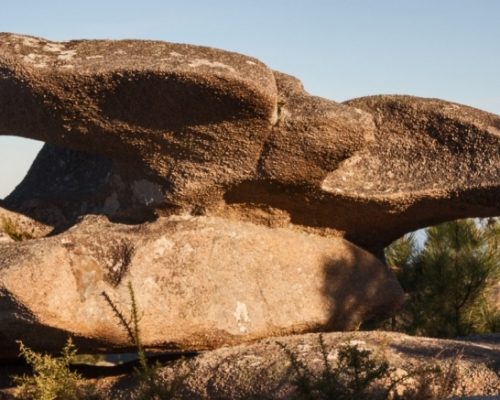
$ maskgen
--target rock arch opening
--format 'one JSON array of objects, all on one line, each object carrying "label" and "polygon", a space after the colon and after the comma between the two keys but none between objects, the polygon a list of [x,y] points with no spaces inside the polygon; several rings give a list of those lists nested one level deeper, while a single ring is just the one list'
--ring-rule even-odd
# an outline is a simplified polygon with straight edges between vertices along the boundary
[{"label": "rock arch opening", "polygon": [[0,199],[3,199],[13,192],[17,185],[23,180],[37,155],[44,143],[36,140],[12,136],[0,136],[0,171],[2,171],[0,178]]},{"label": "rock arch opening", "polygon": [[[134,179],[133,174],[126,172],[116,163],[104,156],[75,150],[47,143],[39,142],[38,151],[24,177],[2,201],[2,207],[9,211],[21,214],[43,224],[51,226],[55,232],[61,232],[74,224],[81,216],[89,214],[104,214],[114,221],[128,223],[143,222],[152,218],[151,210],[144,211],[155,199],[151,200],[144,192],[158,190],[148,186],[148,182]],[[159,197],[160,193],[149,193],[150,197],[155,195]]]}]

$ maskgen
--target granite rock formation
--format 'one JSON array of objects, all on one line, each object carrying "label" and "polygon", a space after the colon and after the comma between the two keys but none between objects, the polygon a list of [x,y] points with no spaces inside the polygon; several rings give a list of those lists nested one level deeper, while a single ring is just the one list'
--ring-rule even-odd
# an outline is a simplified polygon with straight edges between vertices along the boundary
[{"label": "granite rock formation", "polygon": [[0,354],[15,356],[18,350],[14,342],[18,337],[34,348],[57,352],[62,346],[67,335],[75,335],[80,351],[95,352],[98,348],[119,351],[130,349],[129,340],[103,293],[128,317],[130,310],[130,298],[127,285],[131,281],[140,310],[142,342],[150,348],[181,350],[208,349],[270,336],[328,329],[335,330],[351,330],[367,319],[384,314],[388,315],[400,305],[402,292],[397,281],[386,267],[371,254],[340,238],[326,238],[316,235],[279,228],[273,229],[245,222],[226,220],[216,217],[171,216],[137,227],[110,223],[103,217],[90,216],[65,233],[48,238],[3,245],[0,261]]},{"label": "granite rock formation", "polygon": [[44,208],[58,206],[70,225],[78,215],[96,211],[124,221],[143,221],[159,213],[195,212],[315,231],[323,235],[339,234],[361,246],[377,251],[405,232],[452,218],[497,215],[500,207],[500,117],[451,102],[402,96],[376,96],[340,103],[308,95],[297,79],[271,70],[254,58],[204,47],[148,41],[84,41],[54,42],[32,37],[3,34],[0,38],[0,134],[18,135],[49,142],[20,188],[7,198],[7,206],[43,218]]},{"label": "granite rock formation", "polygon": [[[333,368],[337,367],[339,348],[347,345],[355,347],[359,350],[371,352],[371,358],[378,367],[384,360],[390,365],[389,377],[375,382],[370,388],[370,400],[387,400],[386,391],[394,381],[398,381],[393,388],[401,398],[408,399],[422,398],[424,393],[427,398],[474,400],[498,400],[500,387],[498,368],[500,361],[500,335],[454,340],[413,337],[399,333],[377,331],[373,332],[335,332],[322,334],[329,365]],[[202,352],[188,359],[171,362],[160,370],[158,381],[168,387],[175,379],[183,381],[175,391],[175,398],[188,400],[255,399],[283,400],[300,397],[295,380],[296,372],[290,363],[290,358],[283,349],[283,345],[298,358],[317,379],[311,378],[311,383],[318,380],[325,371],[318,333],[261,339],[257,342]],[[101,367],[80,366],[79,371],[88,378],[85,382],[96,389],[96,397],[104,399],[136,399],[140,391],[133,373],[137,363],[132,362],[126,365]],[[13,389],[2,389],[2,382],[17,369],[0,366],[0,396],[4,399],[15,399]],[[98,379],[91,379],[100,373],[108,376]],[[323,386],[326,393],[330,389]]]},{"label": "granite rock formation", "polygon": [[[153,307],[148,292],[155,293],[158,304],[168,305],[177,290],[167,282],[188,270],[181,259],[147,260],[134,253],[118,284],[108,280],[105,270],[112,263],[97,238],[121,236],[154,255],[150,242],[161,238],[158,230],[165,229],[179,247],[186,230],[192,229],[196,264],[184,278],[182,290],[195,290],[208,298],[205,311],[190,296],[178,296],[174,314],[183,308],[182,333],[166,329],[158,314],[146,330],[148,346],[175,344],[182,348],[215,347],[220,338],[235,337],[231,343],[283,332],[350,328],[368,318],[395,310],[403,295],[387,268],[354,245],[380,256],[382,248],[407,231],[454,218],[500,215],[500,116],[441,100],[399,96],[374,96],[341,103],[309,95],[296,78],[271,70],[254,58],[211,48],[153,41],[80,40],[60,42],[6,33],[0,35],[0,135],[17,135],[46,142],[23,182],[0,205],[8,211],[28,217],[55,236],[18,244],[0,244],[0,319],[18,328],[0,331],[1,341],[11,343],[14,332],[29,342],[28,326],[44,327],[54,346],[68,333],[82,337],[82,346],[123,346],[123,336],[100,320],[80,321],[75,315],[93,315],[96,306],[102,309],[101,290],[117,293],[116,301],[125,302],[126,281],[133,281],[144,308]],[[253,308],[254,332],[233,332],[228,309],[239,302]],[[63,241],[73,234],[85,244],[76,257]],[[227,279],[227,307],[220,307],[208,294],[222,292]],[[21,277],[34,286],[46,276],[53,277],[30,296]],[[273,314],[263,303],[272,291],[276,297]],[[78,224],[86,214],[104,214],[111,222],[89,218]],[[245,274],[248,292],[239,292],[239,273]],[[205,324],[198,320],[204,312],[215,317]],[[258,278],[267,284],[264,295],[259,292]],[[109,239],[111,248],[129,245]],[[298,292],[280,293],[296,283]],[[282,283],[274,281],[282,265]],[[13,346],[5,345],[2,351],[7,354]],[[127,229],[119,223],[135,224]],[[174,222],[189,217],[191,222]]]},{"label": "granite rock formation", "polygon": [[[335,332],[322,335],[331,368],[336,366],[340,346],[351,345],[362,351],[369,351],[378,364],[385,359],[391,367],[390,378],[385,382],[377,382],[370,397],[374,399],[387,399],[383,390],[376,391],[376,387],[388,387],[390,383],[408,375],[413,375],[413,379],[400,380],[397,391],[401,396],[405,392],[407,399],[418,398],[411,390],[418,391],[417,382],[423,383],[426,377],[431,382],[428,398],[443,398],[438,396],[440,391],[448,392],[449,398],[469,400],[498,400],[500,387],[498,368],[500,360],[500,337],[477,342],[413,337],[399,333],[389,332],[363,332],[351,333]],[[176,395],[180,399],[264,399],[282,400],[300,397],[293,380],[296,376],[288,356],[283,350],[283,345],[295,355],[307,368],[318,376],[325,372],[318,333],[265,339],[254,343],[205,352],[185,363],[180,362],[162,369],[163,377],[167,382],[177,376],[191,372]],[[108,397],[128,399],[135,386],[129,374],[109,379],[103,379],[96,384],[101,394]],[[438,367],[442,370],[441,374],[424,374],[423,371]]]}]

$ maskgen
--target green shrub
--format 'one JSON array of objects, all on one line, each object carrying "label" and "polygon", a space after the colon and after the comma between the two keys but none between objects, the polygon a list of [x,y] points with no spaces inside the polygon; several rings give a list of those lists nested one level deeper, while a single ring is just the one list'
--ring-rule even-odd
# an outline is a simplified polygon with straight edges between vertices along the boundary
[{"label": "green shrub", "polygon": [[441,400],[459,393],[458,382],[458,362],[461,358],[459,353],[447,363],[434,362],[415,366],[408,365],[404,368],[405,372],[396,377],[396,368],[391,368],[384,357],[372,355],[372,351],[360,348],[348,342],[338,345],[336,361],[332,366],[328,359],[329,352],[324,342],[323,336],[319,335],[319,341],[322,364],[322,370],[318,373],[310,369],[285,345],[278,342],[278,344],[286,354],[289,360],[293,374],[291,382],[294,388],[294,398],[298,400],[388,400]]},{"label": "green shrub", "polygon": [[74,372],[70,371],[69,366],[75,356],[77,351],[70,338],[69,338],[61,353],[60,357],[56,358],[46,354],[41,354],[32,350],[19,341],[20,354],[33,369],[33,376],[23,376],[14,378],[14,383],[18,386],[16,396],[23,399],[44,400],[72,400],[84,398],[86,389],[81,384],[81,376]]},{"label": "green shrub", "polygon": [[387,376],[389,371],[389,365],[384,361],[380,362],[371,357],[371,352],[347,343],[339,346],[336,365],[332,366],[328,359],[328,352],[321,334],[319,340],[323,365],[323,369],[320,374],[316,374],[303,363],[283,343],[277,343],[288,356],[295,376],[291,383],[295,386],[297,398],[306,400],[325,399],[348,400],[357,400],[372,399],[369,389],[374,382]]}]

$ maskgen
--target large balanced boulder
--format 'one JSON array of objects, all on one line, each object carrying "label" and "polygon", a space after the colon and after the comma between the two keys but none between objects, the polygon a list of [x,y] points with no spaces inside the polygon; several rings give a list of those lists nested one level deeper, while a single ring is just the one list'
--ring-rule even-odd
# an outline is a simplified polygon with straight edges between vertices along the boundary
[{"label": "large balanced boulder", "polygon": [[114,350],[131,347],[130,340],[111,307],[109,299],[124,316],[129,317],[131,299],[127,285],[131,282],[139,310],[141,336],[144,346],[183,350],[214,348],[274,335],[332,329],[338,330],[353,329],[366,319],[393,312],[401,303],[402,291],[388,268],[372,255],[340,238],[324,238],[316,235],[283,229],[272,229],[248,223],[209,217],[176,216],[159,220],[141,227],[112,224],[103,217],[89,217],[65,233],[53,237],[0,246],[0,355],[17,355],[18,349],[15,340],[20,339],[32,347],[56,352],[63,346],[68,334],[75,337],[81,351]]},{"label": "large balanced boulder", "polygon": [[[115,314],[128,312],[130,297],[126,283],[131,282],[143,314],[140,322],[145,346],[185,350],[216,347],[279,334],[331,329],[351,329],[372,318],[390,315],[402,303],[402,290],[382,260],[382,248],[407,231],[453,218],[499,215],[500,205],[500,116],[445,101],[404,96],[377,96],[340,103],[309,95],[296,78],[271,70],[255,58],[211,48],[154,41],[78,40],[58,43],[34,37],[4,33],[0,35],[0,135],[17,135],[46,142],[23,182],[0,204],[11,219],[0,244],[0,355],[15,355],[17,338],[37,349],[58,350],[69,335],[76,336],[79,347],[90,352],[127,348],[130,344]],[[30,227],[32,241],[14,242],[9,232],[18,225]]]},{"label": "large balanced boulder", "polygon": [[205,47],[149,41],[88,41],[52,42],[44,39],[10,34],[0,34],[0,133],[34,138],[48,143],[22,185],[6,201],[9,207],[43,220],[44,208],[58,206],[67,223],[47,221],[60,230],[74,223],[80,214],[103,213],[119,221],[145,221],[157,214],[187,212],[250,220],[256,223],[344,236],[355,243],[376,252],[406,231],[454,218],[498,215],[500,207],[500,118],[496,115],[445,101],[404,96],[377,96],[340,103],[309,95],[295,78],[273,71],[254,58]]}]

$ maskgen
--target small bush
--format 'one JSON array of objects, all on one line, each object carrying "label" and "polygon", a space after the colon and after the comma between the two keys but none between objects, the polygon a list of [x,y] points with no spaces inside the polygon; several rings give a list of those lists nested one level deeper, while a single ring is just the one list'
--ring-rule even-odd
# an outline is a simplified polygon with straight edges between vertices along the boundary
[{"label": "small bush", "polygon": [[14,378],[14,383],[18,386],[17,389],[16,397],[24,399],[43,400],[71,400],[80,399],[87,395],[84,392],[89,388],[84,388],[81,384],[81,376],[74,372],[70,371],[69,366],[75,356],[77,351],[70,338],[69,338],[61,353],[61,357],[57,358],[51,356],[47,354],[41,354],[32,350],[19,341],[20,354],[33,369],[33,376],[23,376]]},{"label": "small bush", "polygon": [[295,399],[302,400],[378,400],[440,400],[459,394],[458,381],[458,363],[460,355],[456,355],[450,362],[441,364],[435,363],[413,366],[407,366],[404,371],[397,372],[396,368],[390,368],[388,363],[385,359],[373,356],[371,350],[361,349],[356,345],[346,343],[339,345],[335,364],[331,365],[328,359],[329,352],[325,345],[323,336],[319,335],[319,342],[323,367],[321,372],[316,373],[310,369],[284,344],[278,343],[289,359],[294,376],[291,382],[295,390]]},{"label": "small bush", "polygon": [[339,347],[336,365],[332,366],[328,359],[328,352],[321,334],[319,340],[323,365],[323,371],[318,375],[313,372],[303,363],[282,343],[277,344],[282,348],[289,358],[295,377],[292,383],[296,387],[297,398],[306,400],[321,399],[355,400],[372,399],[371,395],[368,390],[375,381],[388,376],[389,367],[386,361],[379,362],[373,359],[369,350],[359,349],[356,345],[344,344]]}]

